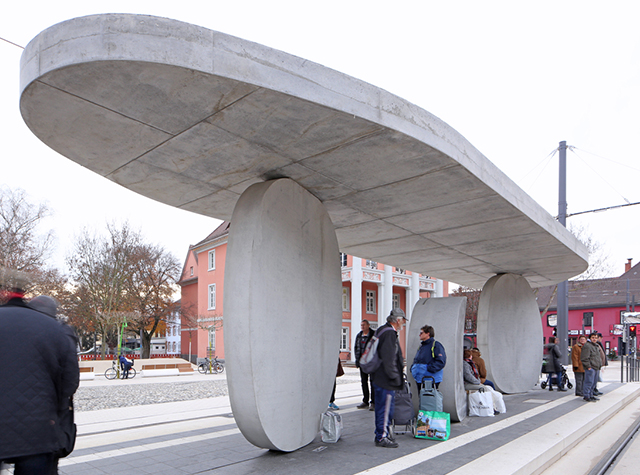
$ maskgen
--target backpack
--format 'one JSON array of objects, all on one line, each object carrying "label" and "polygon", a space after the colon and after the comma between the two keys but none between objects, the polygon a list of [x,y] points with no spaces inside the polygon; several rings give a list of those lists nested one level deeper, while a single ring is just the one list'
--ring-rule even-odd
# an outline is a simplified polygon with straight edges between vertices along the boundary
[{"label": "backpack", "polygon": [[381,365],[381,361],[378,355],[378,349],[379,337],[388,330],[393,329],[390,327],[382,328],[380,332],[373,336],[367,344],[359,362],[360,368],[364,373],[371,374],[375,372]]}]

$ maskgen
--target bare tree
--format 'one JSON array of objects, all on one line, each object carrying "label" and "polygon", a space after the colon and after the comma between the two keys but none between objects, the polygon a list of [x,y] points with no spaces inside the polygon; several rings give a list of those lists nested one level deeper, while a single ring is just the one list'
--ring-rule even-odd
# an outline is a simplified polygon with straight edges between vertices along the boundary
[{"label": "bare tree", "polygon": [[482,290],[461,286],[451,292],[450,296],[461,297],[467,297],[467,301],[465,315],[465,331],[473,333],[477,332],[477,319],[478,307],[481,291]]},{"label": "bare tree", "polygon": [[74,314],[77,318],[80,314],[90,321],[95,330],[101,334],[103,341],[101,352],[104,360],[106,348],[122,321],[122,312],[132,310],[127,294],[127,287],[132,259],[136,247],[140,240],[139,234],[131,230],[126,222],[119,230],[113,225],[107,225],[109,237],[99,237],[90,234],[85,230],[77,240],[72,253],[67,259],[71,277],[76,287],[76,295],[81,297],[74,300],[76,307]]},{"label": "bare tree", "polygon": [[136,316],[131,320],[141,338],[142,358],[148,358],[150,354],[151,338],[158,328],[161,322],[165,322],[175,308],[173,296],[176,290],[176,284],[180,271],[180,264],[176,258],[161,247],[148,244],[140,244],[136,247],[131,264],[131,270],[128,282],[128,296],[132,308],[136,310]]}]

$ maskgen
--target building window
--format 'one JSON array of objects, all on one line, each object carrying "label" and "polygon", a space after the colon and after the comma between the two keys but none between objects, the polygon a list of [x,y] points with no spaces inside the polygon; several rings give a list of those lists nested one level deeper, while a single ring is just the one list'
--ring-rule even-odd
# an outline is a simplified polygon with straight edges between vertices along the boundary
[{"label": "building window", "polygon": [[342,287],[342,311],[344,312],[348,312],[350,308],[349,305],[350,300],[349,297],[349,288],[347,287]]},{"label": "building window", "polygon": [[593,326],[593,312],[583,312],[583,324],[585,327],[588,326]]},{"label": "building window", "polygon": [[208,271],[215,270],[215,248],[214,250],[210,250],[208,253]]},{"label": "building window", "polygon": [[398,308],[400,308],[400,294],[393,294],[392,299],[392,303],[393,309]]},{"label": "building window", "polygon": [[194,274],[194,269],[192,265],[190,268],[190,276],[193,276]]},{"label": "building window", "polygon": [[377,269],[378,263],[375,261],[370,260],[366,260],[366,267],[369,268],[373,269]]},{"label": "building window", "polygon": [[211,310],[215,310],[216,308],[216,284],[210,284],[208,287],[208,309]]},{"label": "building window", "polygon": [[215,328],[210,328],[208,334],[208,344],[209,348],[211,351],[215,351],[216,347],[216,340],[215,338],[216,332]]},{"label": "building window", "polygon": [[341,267],[346,267],[347,265],[347,254],[345,253],[340,253],[340,257]]},{"label": "building window", "polygon": [[369,314],[375,314],[376,312],[376,292],[374,291],[367,290],[366,293],[366,313]]},{"label": "building window", "polygon": [[349,351],[349,328],[345,326],[341,327],[342,332],[341,333],[340,350],[343,351]]}]

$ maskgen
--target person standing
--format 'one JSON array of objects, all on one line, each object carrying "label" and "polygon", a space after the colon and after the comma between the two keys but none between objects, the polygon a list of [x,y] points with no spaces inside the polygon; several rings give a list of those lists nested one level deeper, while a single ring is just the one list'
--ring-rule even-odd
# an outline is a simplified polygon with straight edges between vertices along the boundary
[{"label": "person standing", "polygon": [[597,343],[600,349],[600,354],[602,363],[602,367],[598,372],[596,376],[596,382],[594,390],[594,395],[597,396],[604,394],[598,390],[598,382],[602,382],[602,371],[604,370],[603,366],[608,366],[608,359],[602,343],[602,334],[598,332],[597,335]]},{"label": "person standing", "polygon": [[581,361],[585,372],[583,388],[583,399],[588,402],[598,401],[599,399],[592,393],[595,387],[597,372],[602,365],[599,346],[597,344],[597,333],[591,333],[588,340],[582,348],[581,353]]},{"label": "person standing", "polygon": [[15,473],[25,475],[47,475],[57,473],[57,454],[64,447],[59,410],[74,395],[79,383],[79,371],[75,348],[71,340],[57,321],[44,314],[29,307],[24,299],[24,293],[21,287],[10,290],[8,302],[0,307],[0,376],[4,388],[0,392],[0,462],[15,464]]},{"label": "person standing", "polygon": [[364,319],[361,323],[361,331],[356,335],[354,352],[355,350],[355,361],[356,365],[360,370],[360,374],[363,397],[362,403],[357,406],[358,409],[367,409],[374,411],[375,399],[374,391],[372,385],[370,391],[371,380],[370,375],[361,370],[359,361],[365,349],[367,344],[373,336],[373,332],[370,328],[368,320]]},{"label": "person standing", "polygon": [[443,378],[443,370],[446,364],[446,354],[443,345],[435,340],[435,330],[430,325],[425,325],[420,330],[419,337],[421,341],[421,345],[418,350],[411,366],[411,372],[419,388],[421,388],[424,377],[429,377],[433,378],[435,388],[438,388]]},{"label": "person standing", "polygon": [[583,347],[587,340],[585,335],[580,335],[576,344],[572,348],[572,352],[571,354],[573,370],[576,384],[575,391],[575,395],[583,397],[583,392],[584,378],[585,374],[583,365],[581,361],[581,352]]},{"label": "person standing", "polygon": [[544,372],[549,373],[548,382],[549,390],[553,392],[553,374],[555,374],[557,378],[558,391],[566,391],[562,382],[563,368],[560,361],[561,355],[561,351],[556,343],[557,341],[556,337],[549,337],[549,343],[544,348],[545,357],[547,358],[547,363]]},{"label": "person standing", "polygon": [[375,335],[379,340],[378,345],[378,355],[381,361],[381,365],[372,375],[372,380],[375,397],[375,445],[379,447],[394,448],[399,447],[389,426],[394,413],[394,395],[396,390],[402,389],[403,381],[403,368],[404,364],[402,352],[398,340],[398,333],[407,321],[403,310],[396,308],[391,311],[386,324],[378,328]]}]

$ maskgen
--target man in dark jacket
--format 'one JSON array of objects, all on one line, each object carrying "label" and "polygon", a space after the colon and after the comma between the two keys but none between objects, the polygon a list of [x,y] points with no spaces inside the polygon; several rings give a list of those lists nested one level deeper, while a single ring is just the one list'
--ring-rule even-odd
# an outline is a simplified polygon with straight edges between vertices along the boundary
[{"label": "man in dark jacket", "polygon": [[23,291],[14,288],[10,293],[8,302],[0,307],[0,376],[3,388],[0,392],[0,462],[15,463],[15,473],[28,474],[57,474],[57,459],[55,454],[62,446],[63,435],[60,430],[58,411],[61,404],[73,395],[79,384],[79,372],[75,349],[71,340],[57,321],[40,312],[29,308],[23,299]]},{"label": "man in dark jacket", "polygon": [[[355,355],[355,362],[357,367],[360,368],[359,360],[365,349],[367,344],[373,336],[374,331],[371,331],[369,322],[366,319],[361,321],[361,331],[357,334],[354,347]],[[375,397],[373,387],[369,388],[370,382],[370,375],[360,369],[361,382],[363,395],[363,402],[356,407],[359,409],[367,409],[374,410]],[[369,405],[369,401],[371,401],[371,406]]]},{"label": "man in dark jacket", "polygon": [[402,352],[398,340],[398,333],[406,322],[405,314],[399,307],[391,311],[386,324],[377,329],[375,336],[379,338],[378,349],[378,355],[381,361],[381,365],[372,375],[372,381],[375,394],[375,446],[393,448],[398,447],[390,428],[390,423],[393,416],[395,391],[402,389],[403,379],[403,368],[404,364]]},{"label": "man in dark jacket", "polygon": [[588,340],[582,348],[580,357],[585,373],[583,387],[583,397],[585,401],[592,402],[600,400],[594,396],[593,393],[596,383],[596,376],[602,365],[602,360],[600,354],[600,348],[597,344],[597,333],[591,333]]}]

